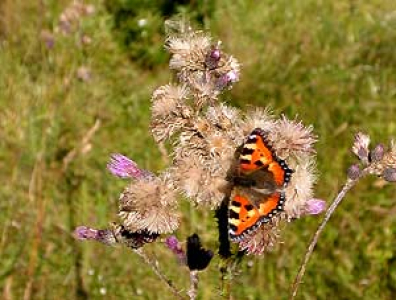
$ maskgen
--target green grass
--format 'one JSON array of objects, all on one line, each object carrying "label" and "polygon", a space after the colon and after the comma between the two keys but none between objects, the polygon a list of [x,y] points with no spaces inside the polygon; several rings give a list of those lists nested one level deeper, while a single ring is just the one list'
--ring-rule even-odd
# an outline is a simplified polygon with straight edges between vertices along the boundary
[{"label": "green grass", "polygon": [[[83,224],[99,228],[116,219],[118,195],[126,182],[113,178],[105,169],[109,154],[116,151],[127,154],[145,168],[158,171],[166,166],[149,133],[149,99],[154,88],[167,82],[171,76],[165,65],[154,72],[138,68],[118,46],[111,32],[112,18],[97,0],[95,16],[82,19],[82,30],[92,38],[92,44],[85,47],[76,46],[77,34],[65,37],[57,35],[54,49],[48,50],[40,39],[41,29],[52,29],[68,1],[50,1],[34,2],[5,0],[0,5],[0,176],[2,184],[0,191],[0,286],[3,299],[72,299],[84,299],[84,292],[92,299],[173,299],[172,294],[129,249],[112,248],[93,243],[76,242],[71,235],[74,227]],[[243,63],[241,81],[224,99],[239,107],[271,105],[277,113],[284,113],[291,118],[297,115],[307,124],[313,124],[319,139],[317,147],[320,176],[316,191],[317,197],[331,201],[345,180],[345,171],[354,160],[350,151],[353,134],[360,129],[370,134],[374,143],[385,142],[396,135],[396,4],[394,0],[352,1],[230,1],[218,0],[210,24],[212,34],[222,40],[226,49]],[[346,198],[324,231],[308,268],[298,299],[392,299],[396,293],[396,210],[395,185],[381,186],[376,178],[368,178],[361,182]],[[319,218],[302,218],[283,230],[283,243],[262,258],[250,257],[243,260],[241,274],[235,279],[232,289],[233,299],[287,299],[290,285],[297,271],[308,242],[318,224]],[[183,206],[183,223],[177,235],[181,238],[198,231],[206,245],[214,249],[216,245],[216,230],[212,212],[192,209],[186,202]],[[161,267],[179,287],[188,288],[188,275],[160,243],[147,246],[148,251],[155,251],[160,258]],[[199,299],[217,299],[220,280],[216,259],[201,276]],[[89,151],[80,151],[81,140],[98,118],[102,123],[91,140]],[[83,64],[93,71],[90,82],[80,81],[75,74]],[[64,156],[77,146],[78,154],[65,171],[62,170]],[[101,288],[106,288],[106,296],[100,295]]]}]

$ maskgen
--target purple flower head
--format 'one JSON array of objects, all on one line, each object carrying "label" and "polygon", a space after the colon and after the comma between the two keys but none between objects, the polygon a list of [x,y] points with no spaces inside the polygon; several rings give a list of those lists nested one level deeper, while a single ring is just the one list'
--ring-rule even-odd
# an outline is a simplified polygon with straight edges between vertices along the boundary
[{"label": "purple flower head", "polygon": [[84,226],[80,226],[75,229],[74,233],[77,239],[82,240],[93,240],[98,238],[99,234],[99,230],[94,229]]},{"label": "purple flower head", "polygon": [[179,250],[180,248],[178,239],[174,236],[170,236],[166,238],[165,243],[170,250],[175,251]]},{"label": "purple flower head", "polygon": [[359,166],[358,164],[354,164],[350,166],[347,171],[347,174],[350,179],[355,180],[361,175],[361,171]]},{"label": "purple flower head", "polygon": [[110,162],[107,165],[108,170],[115,176],[122,178],[133,178],[138,179],[143,177],[147,177],[153,175],[149,171],[140,169],[136,163],[127,157],[123,155],[119,154],[112,154]]},{"label": "purple flower head", "polygon": [[180,264],[186,264],[186,255],[181,246],[178,240],[175,236],[170,236],[166,238],[165,243],[168,248],[176,255],[177,259]]},{"label": "purple flower head", "polygon": [[230,71],[224,76],[226,76],[228,83],[232,84],[233,83],[237,82],[239,79],[239,74],[235,71]]},{"label": "purple flower head", "polygon": [[237,82],[239,79],[239,75],[237,71],[233,70],[232,70],[223,75],[219,78],[218,79],[216,83],[216,88],[219,90],[224,90],[225,88],[229,88],[231,87],[233,83]]},{"label": "purple flower head", "polygon": [[216,69],[221,58],[221,52],[219,48],[217,46],[216,48],[212,48],[208,54],[207,55],[206,60],[205,62],[207,67],[211,70]]},{"label": "purple flower head", "polygon": [[213,59],[218,61],[219,59],[220,61],[221,54],[220,50],[217,48],[213,49],[210,53],[210,57]]},{"label": "purple flower head", "polygon": [[324,200],[318,199],[313,198],[313,199],[308,200],[306,204],[306,210],[305,208],[306,214],[315,215],[322,213],[326,208],[326,203]]},{"label": "purple flower head", "polygon": [[85,226],[80,226],[75,229],[74,234],[77,239],[82,240],[93,240],[109,245],[116,243],[116,241],[112,232],[110,229],[95,229]]},{"label": "purple flower head", "polygon": [[385,150],[385,148],[383,144],[378,144],[370,153],[370,155],[371,161],[376,162],[378,162],[382,160],[384,156]]}]

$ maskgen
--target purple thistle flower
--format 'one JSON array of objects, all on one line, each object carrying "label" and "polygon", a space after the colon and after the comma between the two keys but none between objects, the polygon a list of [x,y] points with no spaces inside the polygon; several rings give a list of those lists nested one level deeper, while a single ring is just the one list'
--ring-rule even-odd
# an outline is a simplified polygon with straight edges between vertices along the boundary
[{"label": "purple thistle flower", "polygon": [[94,229],[84,226],[80,226],[76,228],[74,232],[77,239],[81,240],[85,240],[96,239],[98,236],[98,230]]},{"label": "purple thistle flower", "polygon": [[112,154],[110,162],[107,165],[107,169],[115,176],[122,178],[132,178],[139,179],[139,178],[152,176],[152,173],[146,170],[140,169],[136,163],[127,157],[123,155],[119,154]]},{"label": "purple thistle flower", "polygon": [[211,49],[209,53],[207,55],[205,63],[207,67],[211,70],[216,69],[221,58],[221,53],[219,48],[217,47],[212,49]]},{"label": "purple thistle flower", "polygon": [[229,84],[231,84],[237,82],[239,79],[239,74],[235,71],[230,71],[225,75]]},{"label": "purple thistle flower", "polygon": [[97,241],[108,245],[113,244],[116,242],[111,230],[107,229],[95,229],[88,227],[84,226],[80,226],[75,229],[74,234],[77,239],[82,240],[95,240]]},{"label": "purple thistle flower", "polygon": [[185,265],[186,263],[186,255],[181,246],[178,240],[175,236],[168,236],[165,241],[165,245],[175,254],[179,263]]},{"label": "purple thistle flower", "polygon": [[229,88],[234,83],[238,81],[239,79],[239,73],[233,70],[223,75],[219,78],[218,79],[216,83],[216,87],[218,90],[222,90],[226,88]]},{"label": "purple thistle flower", "polygon": [[219,59],[220,61],[221,54],[219,49],[217,48],[213,49],[210,53],[210,57],[213,59],[218,61]]},{"label": "purple thistle flower", "polygon": [[306,208],[305,210],[306,214],[312,215],[316,215],[322,213],[326,208],[326,203],[324,200],[318,199],[313,198],[313,199],[308,200],[306,204]]}]

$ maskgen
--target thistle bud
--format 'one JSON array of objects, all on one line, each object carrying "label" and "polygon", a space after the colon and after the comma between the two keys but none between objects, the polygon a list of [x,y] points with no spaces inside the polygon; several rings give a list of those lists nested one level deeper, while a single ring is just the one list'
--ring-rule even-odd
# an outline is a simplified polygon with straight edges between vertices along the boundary
[{"label": "thistle bud", "polygon": [[136,163],[127,157],[123,155],[119,154],[112,154],[111,159],[107,166],[108,170],[115,176],[122,178],[133,178],[137,179],[142,178],[153,176],[154,175],[150,172],[144,169],[140,169]]},{"label": "thistle bud", "polygon": [[353,180],[357,179],[360,175],[361,171],[358,165],[356,164],[352,164],[354,165],[350,166],[347,172],[347,176],[351,179]]},{"label": "thistle bud", "polygon": [[360,132],[355,135],[355,139],[352,147],[352,151],[363,163],[368,164],[369,160],[369,149],[370,137],[367,135]]},{"label": "thistle bud", "polygon": [[84,226],[80,226],[75,229],[74,234],[77,239],[82,240],[95,240],[104,244],[111,245],[111,244],[115,244],[117,242],[111,230],[109,229],[95,229],[88,227]]},{"label": "thistle bud", "polygon": [[326,203],[324,200],[318,199],[311,199],[307,201],[305,210],[306,214],[315,215],[322,213],[325,209],[326,207]]},{"label": "thistle bud", "polygon": [[222,90],[226,89],[224,88],[229,88],[231,85],[239,80],[239,74],[235,71],[233,70],[223,75],[217,80],[216,84],[216,88],[221,91]]},{"label": "thistle bud", "polygon": [[175,236],[169,236],[168,238],[167,236],[165,243],[168,248],[176,255],[177,259],[180,264],[186,264],[186,255],[181,246],[179,241],[178,240]]},{"label": "thistle bud", "polygon": [[370,158],[372,162],[376,162],[381,161],[384,155],[385,149],[383,145],[384,144],[378,144],[370,153]]},{"label": "thistle bud", "polygon": [[396,182],[396,168],[386,168],[383,173],[383,177],[386,181],[391,182]]},{"label": "thistle bud", "polygon": [[221,57],[221,53],[219,48],[217,47],[215,47],[210,50],[206,57],[205,63],[208,69],[212,70],[217,68]]}]

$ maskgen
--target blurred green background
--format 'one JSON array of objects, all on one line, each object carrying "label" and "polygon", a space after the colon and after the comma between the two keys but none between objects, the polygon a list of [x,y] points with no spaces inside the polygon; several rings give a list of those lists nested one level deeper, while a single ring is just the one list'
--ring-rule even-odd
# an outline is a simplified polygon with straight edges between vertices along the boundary
[{"label": "blurred green background", "polygon": [[[84,224],[101,229],[116,218],[118,195],[127,182],[111,176],[105,169],[110,153],[120,152],[136,160],[142,167],[155,171],[165,168],[166,164],[149,133],[150,95],[155,88],[168,82],[171,76],[167,66],[167,55],[163,49],[163,20],[177,13],[186,14],[196,25],[209,30],[243,64],[241,80],[223,99],[229,103],[242,108],[252,105],[272,106],[277,114],[284,113],[291,118],[297,115],[306,124],[313,124],[319,138],[317,153],[320,176],[316,189],[316,197],[331,201],[345,180],[345,171],[355,160],[350,151],[353,134],[360,130],[370,134],[374,143],[387,142],[396,135],[396,2],[392,0],[322,0],[303,0],[229,1],[223,0],[147,1],[119,0],[89,1],[90,6],[78,13],[64,13],[73,2],[64,0],[1,0],[0,5],[0,127],[0,299],[173,299],[173,295],[130,250],[74,240],[72,233],[75,227]],[[375,178],[365,178],[346,198],[324,231],[308,268],[298,299],[396,299],[396,187]],[[283,243],[262,258],[248,257],[242,262],[240,275],[232,282],[232,299],[287,299],[290,287],[309,241],[320,220],[315,217],[306,217],[285,227],[282,234]],[[194,232],[199,233],[205,246],[215,249],[217,236],[212,212],[192,209],[186,201],[182,205],[183,223],[176,235],[182,239]],[[169,251],[158,243],[146,246],[159,256],[160,265],[178,287],[188,288],[189,283],[188,271],[179,266]],[[218,299],[220,279],[217,258],[201,276],[199,299]]]}]

